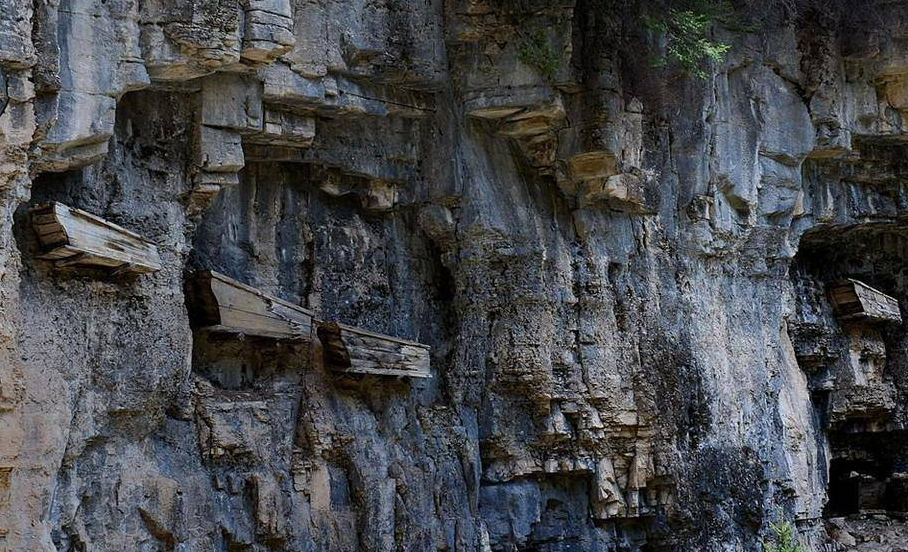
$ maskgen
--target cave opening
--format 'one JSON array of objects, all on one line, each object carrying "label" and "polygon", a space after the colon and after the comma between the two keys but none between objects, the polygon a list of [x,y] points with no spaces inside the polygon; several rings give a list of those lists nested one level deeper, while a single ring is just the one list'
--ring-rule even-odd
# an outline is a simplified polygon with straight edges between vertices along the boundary
[{"label": "cave opening", "polygon": [[883,435],[868,433],[855,434],[833,433],[829,435],[830,446],[833,451],[829,472],[829,498],[825,512],[826,517],[839,517],[871,511],[908,512],[908,475],[905,471],[904,458],[904,432],[888,432]]},{"label": "cave opening", "polygon": [[908,452],[904,410],[908,349],[902,318],[908,297],[906,255],[908,251],[908,228],[891,225],[864,224],[849,227],[817,228],[804,235],[790,271],[795,294],[795,314],[789,321],[789,329],[799,366],[806,374],[820,435],[821,467],[825,464],[828,499],[823,514],[827,519],[858,514],[908,512]]}]

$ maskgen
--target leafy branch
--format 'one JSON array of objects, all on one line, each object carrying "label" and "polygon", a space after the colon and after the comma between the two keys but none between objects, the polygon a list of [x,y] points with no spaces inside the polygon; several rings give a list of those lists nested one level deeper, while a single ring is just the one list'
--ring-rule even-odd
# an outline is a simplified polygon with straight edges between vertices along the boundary
[{"label": "leafy branch", "polygon": [[679,64],[683,69],[699,78],[705,79],[708,75],[703,65],[709,61],[718,63],[722,61],[729,50],[730,45],[711,39],[709,35],[713,23],[720,22],[734,27],[736,13],[735,8],[726,0],[696,0],[688,3],[683,7],[669,7],[667,11],[657,15],[643,15],[643,24],[652,31],[664,35],[666,39],[666,49],[664,57],[654,59],[654,65],[659,67],[666,66],[669,62]]}]

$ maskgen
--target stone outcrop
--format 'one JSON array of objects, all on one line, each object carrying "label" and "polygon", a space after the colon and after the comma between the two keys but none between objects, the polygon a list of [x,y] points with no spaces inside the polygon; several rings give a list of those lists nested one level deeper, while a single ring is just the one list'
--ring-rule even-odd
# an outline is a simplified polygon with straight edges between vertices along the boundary
[{"label": "stone outcrop", "polygon": [[[650,63],[667,45],[641,19],[656,4],[589,0],[30,0],[0,3],[0,403],[0,551],[198,551],[757,551],[779,518],[793,523],[806,551],[901,550],[908,507],[906,280],[905,118],[908,113],[908,2],[881,0],[857,8],[817,11],[810,1],[741,5],[741,26],[718,21],[709,33],[731,47],[705,80]],[[52,202],[81,210],[155,249],[155,271],[123,271],[76,263],[64,270],[48,260],[29,213]],[[207,270],[244,284],[266,303],[316,320],[304,340],[297,335],[299,320],[276,317],[284,333],[207,331],[192,309],[191,276]],[[873,290],[869,316],[846,317],[829,290],[845,280]],[[345,369],[356,362],[393,368],[395,373]]]}]

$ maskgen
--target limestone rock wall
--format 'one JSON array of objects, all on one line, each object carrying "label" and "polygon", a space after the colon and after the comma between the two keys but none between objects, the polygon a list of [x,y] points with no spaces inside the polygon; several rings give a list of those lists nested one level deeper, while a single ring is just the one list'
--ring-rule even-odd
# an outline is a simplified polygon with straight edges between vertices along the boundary
[{"label": "limestone rock wall", "polygon": [[[649,63],[665,44],[640,23],[652,3],[587,0],[25,0],[0,5],[0,551],[693,551],[757,551],[775,519],[794,522],[806,550],[842,552],[867,541],[898,551],[899,518],[908,505],[891,498],[908,488],[906,340],[902,325],[844,325],[832,311],[824,288],[838,277],[857,277],[906,305],[904,196],[908,2],[881,0],[858,9],[785,12],[781,3],[740,7],[746,25],[710,31],[732,48],[705,80]],[[337,375],[323,361],[321,344],[194,332],[187,313],[186,277],[208,268],[340,322],[431,345],[431,379]],[[140,277],[57,265],[44,260],[27,211],[54,200],[105,218],[156,243],[164,269]],[[549,45],[556,69],[544,72],[524,53],[529,40]],[[887,526],[886,540],[855,533]]]}]

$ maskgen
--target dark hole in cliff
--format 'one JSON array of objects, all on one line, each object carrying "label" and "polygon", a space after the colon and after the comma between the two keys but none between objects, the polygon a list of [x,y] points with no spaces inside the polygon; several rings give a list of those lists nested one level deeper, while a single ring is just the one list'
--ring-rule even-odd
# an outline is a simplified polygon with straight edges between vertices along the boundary
[{"label": "dark hole in cliff", "polygon": [[74,202],[72,191],[82,185],[83,172],[80,168],[68,171],[60,172],[44,172],[39,174],[34,178],[32,186],[31,203],[39,203],[54,200],[68,202]]},{"label": "dark hole in cliff", "polygon": [[214,333],[205,331],[194,331],[192,367],[194,373],[203,377],[217,388],[225,390],[246,391],[266,389],[288,372],[293,372],[308,365],[309,354],[306,345],[294,342],[286,342],[263,338]]},{"label": "dark hole in cliff", "polygon": [[906,434],[900,431],[881,435],[863,433],[857,434],[833,433],[829,436],[833,458],[830,464],[829,500],[825,514],[830,517],[841,516],[870,511],[908,512],[908,474],[906,470]]},{"label": "dark hole in cliff", "polygon": [[431,264],[428,268],[432,271],[433,295],[435,299],[441,302],[448,302],[453,301],[456,293],[456,284],[451,268],[444,263],[444,253],[441,247],[432,242],[428,242],[427,247]]},{"label": "dark hole in cliff", "polygon": [[[820,431],[817,465],[822,466],[828,461],[827,485],[828,499],[824,513],[828,518],[870,512],[908,512],[908,449],[905,430],[901,428],[901,408],[908,379],[908,341],[900,318],[905,314],[908,295],[908,228],[892,225],[863,224],[857,226],[813,229],[804,235],[790,272],[795,294],[795,312],[787,324],[799,366],[806,373],[817,426]],[[894,317],[881,316],[874,312],[876,302],[863,300],[856,314],[844,311],[836,291],[843,281],[895,309]]]}]

